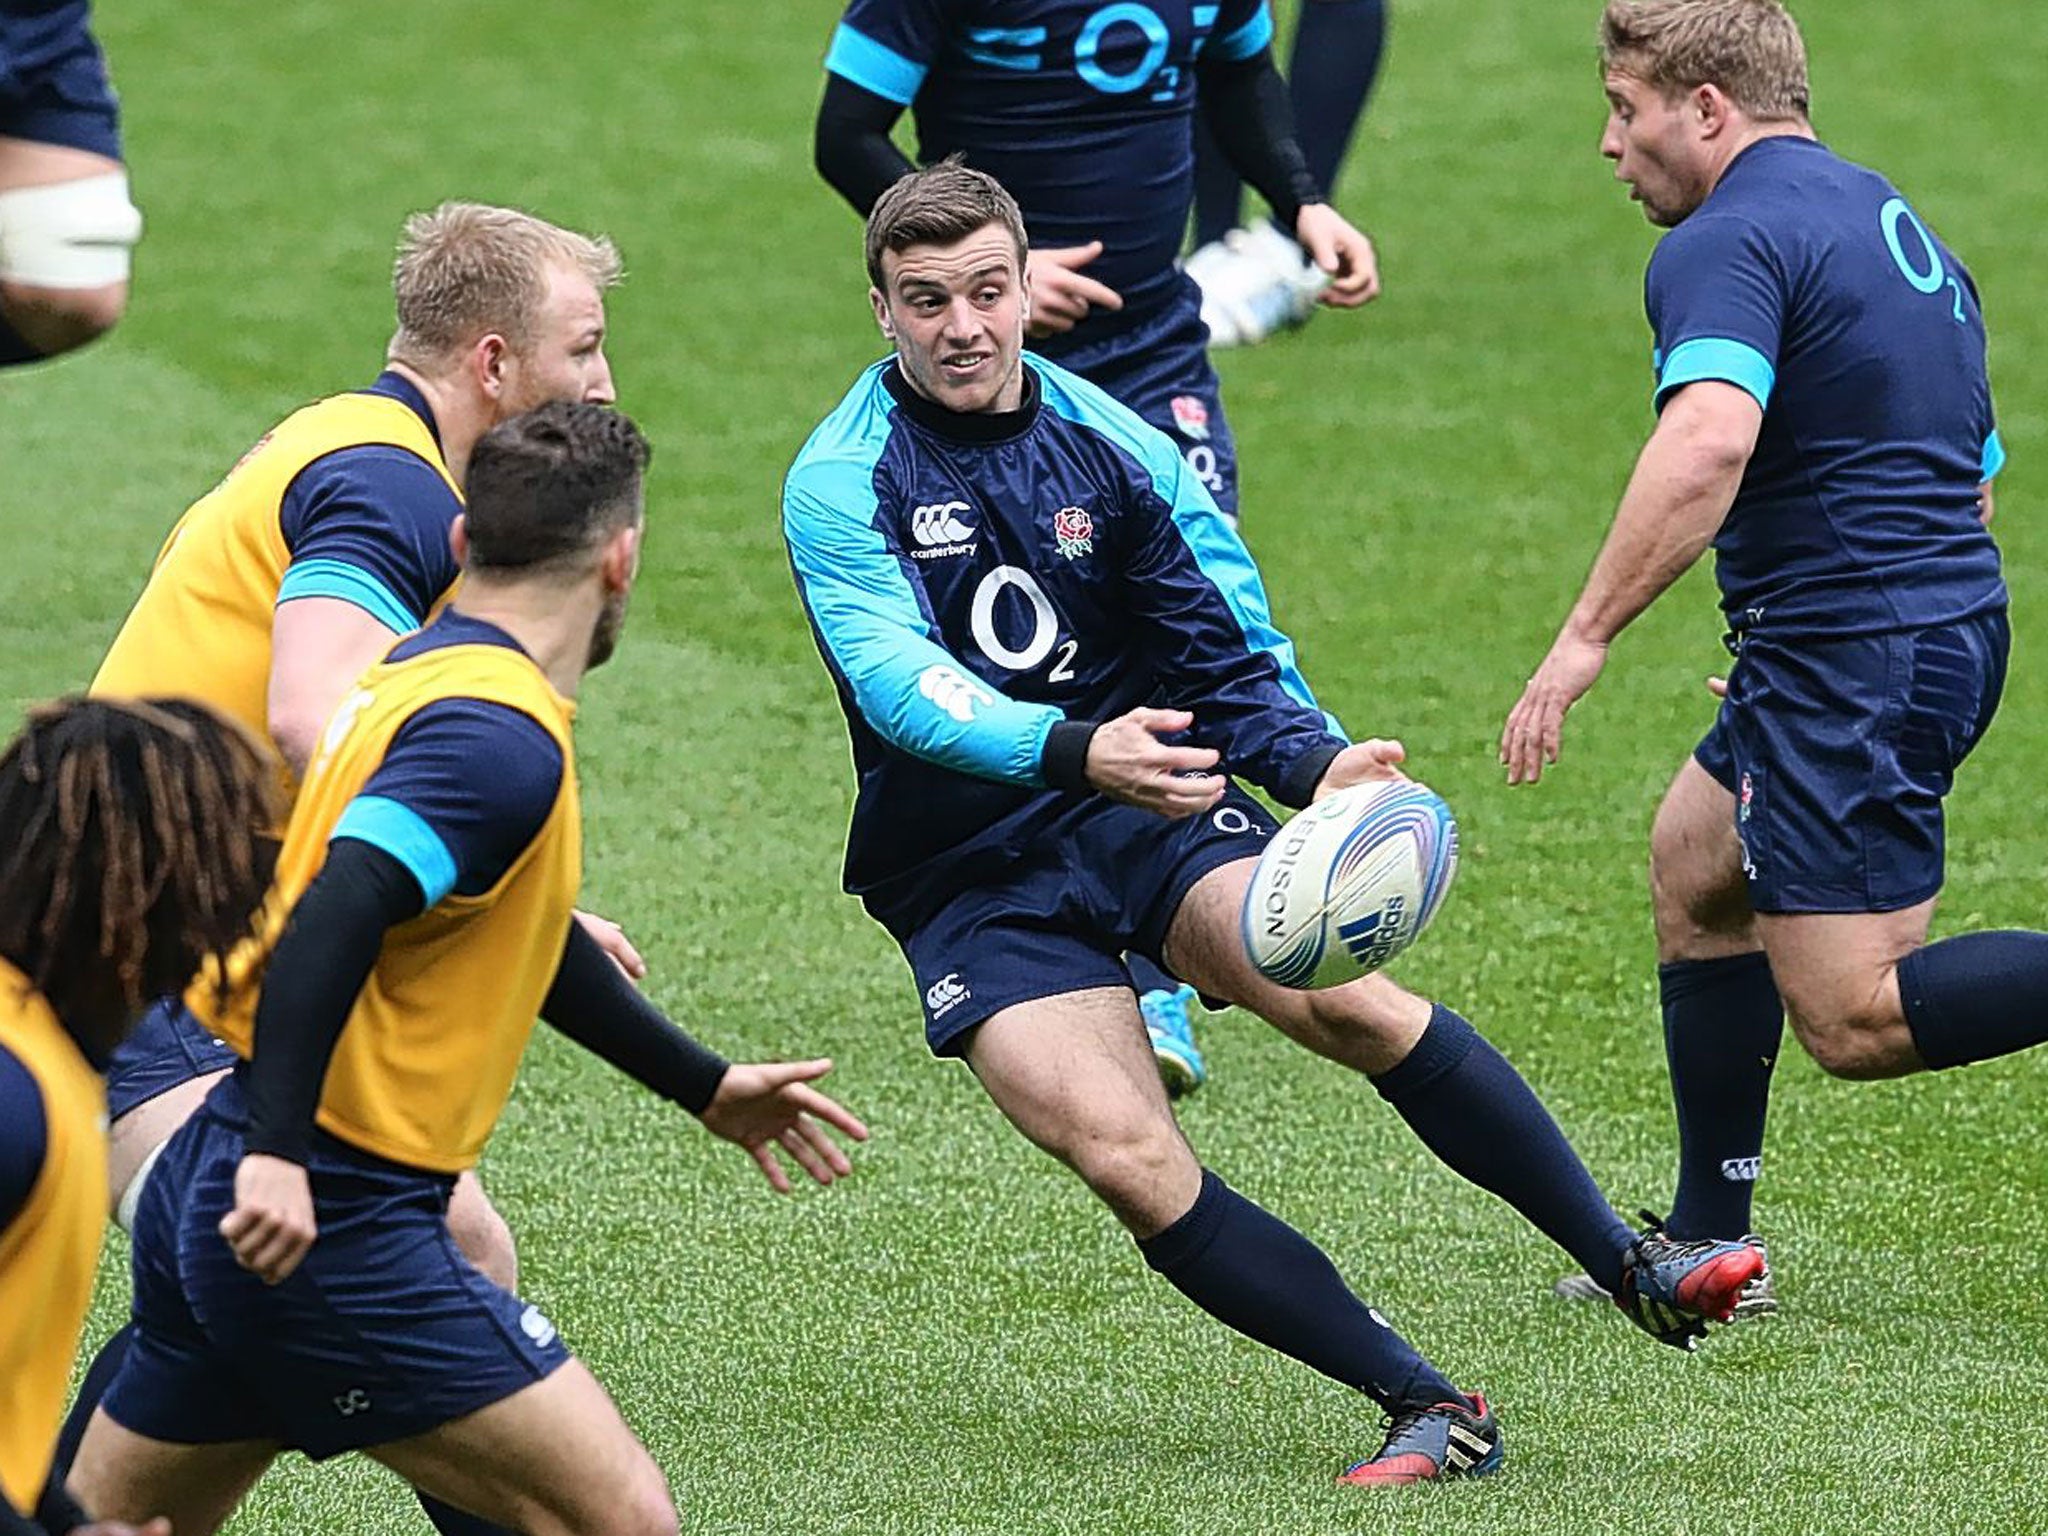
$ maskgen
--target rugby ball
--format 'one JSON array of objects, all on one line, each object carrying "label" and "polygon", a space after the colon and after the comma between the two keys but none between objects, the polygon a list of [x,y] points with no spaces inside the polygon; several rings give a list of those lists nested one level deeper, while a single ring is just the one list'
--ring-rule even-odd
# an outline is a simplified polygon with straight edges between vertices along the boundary
[{"label": "rugby ball", "polygon": [[1429,788],[1407,779],[1361,783],[1332,793],[1292,817],[1272,836],[1252,875],[1242,911],[1242,934],[1253,964],[1265,977],[1287,988],[1314,989],[1339,985],[1377,970],[1407,948],[1430,922],[1449,891],[1457,866],[1458,834],[1449,806]]}]

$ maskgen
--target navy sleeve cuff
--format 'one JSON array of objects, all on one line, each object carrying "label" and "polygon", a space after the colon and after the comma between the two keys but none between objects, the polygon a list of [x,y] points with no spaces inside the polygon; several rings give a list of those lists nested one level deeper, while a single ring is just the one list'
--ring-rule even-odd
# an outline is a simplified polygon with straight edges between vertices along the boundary
[{"label": "navy sleeve cuff", "polygon": [[1068,792],[1085,795],[1094,791],[1086,776],[1086,761],[1090,743],[1101,722],[1067,720],[1054,723],[1046,739],[1041,757],[1041,772],[1048,786]]},{"label": "navy sleeve cuff", "polygon": [[1300,809],[1309,804],[1317,786],[1333,760],[1345,748],[1343,743],[1332,741],[1304,753],[1285,774],[1280,782],[1269,787],[1276,800],[1293,809]]}]

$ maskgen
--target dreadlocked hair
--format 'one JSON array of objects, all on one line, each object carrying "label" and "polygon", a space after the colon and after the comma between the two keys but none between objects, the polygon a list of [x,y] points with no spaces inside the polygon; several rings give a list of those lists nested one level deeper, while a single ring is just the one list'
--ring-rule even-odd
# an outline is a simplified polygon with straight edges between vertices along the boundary
[{"label": "dreadlocked hair", "polygon": [[96,1060],[111,1050],[147,1002],[181,990],[204,963],[221,963],[247,932],[271,880],[281,799],[275,758],[248,731],[189,699],[113,700],[73,696],[32,709],[19,736],[0,757],[0,948]]}]

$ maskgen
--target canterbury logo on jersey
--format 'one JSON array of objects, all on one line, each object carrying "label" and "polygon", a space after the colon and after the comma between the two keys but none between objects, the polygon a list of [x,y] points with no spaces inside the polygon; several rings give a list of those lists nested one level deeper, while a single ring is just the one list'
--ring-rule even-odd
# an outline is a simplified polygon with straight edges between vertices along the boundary
[{"label": "canterbury logo on jersey", "polygon": [[942,665],[932,665],[919,676],[919,691],[930,702],[962,724],[971,723],[977,706],[995,703],[993,694],[953,668]]},{"label": "canterbury logo on jersey", "polygon": [[913,558],[928,559],[974,552],[975,526],[961,521],[960,514],[972,511],[967,502],[956,500],[942,503],[919,505],[911,513],[910,533],[919,548],[911,551]]}]

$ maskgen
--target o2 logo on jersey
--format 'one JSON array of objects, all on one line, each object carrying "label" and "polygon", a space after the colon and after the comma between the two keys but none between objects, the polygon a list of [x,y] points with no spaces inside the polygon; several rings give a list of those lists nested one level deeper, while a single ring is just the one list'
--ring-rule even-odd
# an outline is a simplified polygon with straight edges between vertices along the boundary
[{"label": "o2 logo on jersey", "polygon": [[[1164,61],[1174,39],[1157,11],[1134,0],[1117,0],[1081,23],[1081,34],[1073,40],[1073,72],[1107,96],[1127,96],[1132,92],[1153,85],[1152,100],[1171,100],[1180,86],[1180,65]],[[1137,29],[1146,49],[1131,63],[1105,63],[1104,53],[1126,53],[1129,29]]]},{"label": "o2 logo on jersey", "polygon": [[[1073,663],[1080,643],[1073,639],[1058,641],[1059,616],[1050,599],[1030,570],[1004,564],[988,572],[978,583],[970,604],[969,631],[984,656],[1007,671],[1022,672],[1035,668],[1059,647],[1059,653],[1047,675],[1048,681],[1062,682],[1074,680]],[[1013,591],[1022,600],[1030,618],[1031,632],[1023,647],[1010,645],[997,630],[996,615],[998,601],[1006,591]]]},{"label": "o2 logo on jersey", "polygon": [[[1904,199],[1896,196],[1885,202],[1879,213],[1879,224],[1890,253],[1900,272],[1918,292],[1930,296],[1938,294],[1945,288],[1953,290],[1953,320],[1963,324],[1966,318],[1960,281],[1949,272],[1931,235]],[[1914,239],[1909,243],[1907,230]]]}]

